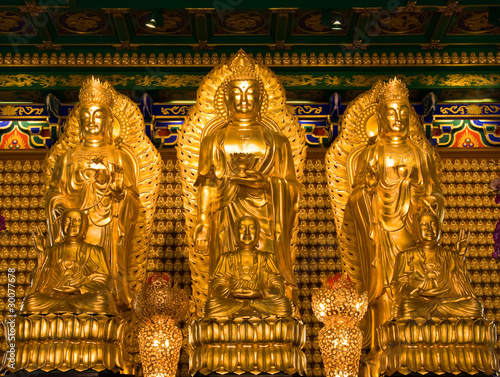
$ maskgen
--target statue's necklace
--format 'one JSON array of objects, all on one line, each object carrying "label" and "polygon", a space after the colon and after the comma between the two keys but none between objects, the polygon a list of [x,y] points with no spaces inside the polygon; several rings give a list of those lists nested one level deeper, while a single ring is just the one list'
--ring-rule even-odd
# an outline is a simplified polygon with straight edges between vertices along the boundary
[{"label": "statue's necklace", "polygon": [[108,153],[108,146],[100,146],[96,147],[91,148],[87,147],[76,148],[75,155],[76,159],[79,164],[91,165],[92,161],[97,159],[101,161],[101,162],[107,157]]},{"label": "statue's necklace", "polygon": [[404,145],[387,143],[385,146],[386,148],[385,152],[389,155],[394,158],[397,158],[400,162],[404,163],[411,162],[414,160],[414,153],[412,148],[410,147],[405,143]]}]

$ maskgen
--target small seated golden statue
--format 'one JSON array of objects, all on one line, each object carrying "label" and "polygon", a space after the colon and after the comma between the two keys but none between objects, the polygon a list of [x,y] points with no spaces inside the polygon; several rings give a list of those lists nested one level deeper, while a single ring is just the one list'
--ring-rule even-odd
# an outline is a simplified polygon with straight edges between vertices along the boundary
[{"label": "small seated golden statue", "polygon": [[205,305],[205,317],[253,316],[262,317],[268,316],[291,317],[293,312],[292,303],[285,295],[285,285],[275,262],[275,254],[258,250],[257,246],[259,241],[260,227],[258,220],[250,216],[244,216],[237,220],[234,230],[238,247],[235,251],[227,252],[219,255],[213,276],[209,286],[209,297]]},{"label": "small seated golden statue", "polygon": [[35,273],[30,291],[24,299],[22,313],[55,313],[62,312],[81,313],[116,314],[116,309],[111,290],[112,280],[104,248],[86,243],[84,238],[88,227],[88,219],[84,212],[77,209],[70,209],[63,213],[61,219],[62,241],[52,246],[45,245],[38,239],[36,243],[39,253],[39,267]]},{"label": "small seated golden statue", "polygon": [[395,261],[394,277],[391,286],[395,304],[394,318],[386,322],[377,329],[379,345],[383,351],[380,364],[379,374],[390,376],[396,372],[404,374],[432,372],[438,374],[446,373],[453,374],[464,373],[471,374],[480,373],[491,374],[499,370],[498,356],[494,348],[496,343],[496,327],[494,323],[484,318],[482,304],[474,294],[464,263],[464,256],[468,248],[468,238],[462,230],[455,248],[444,247],[439,244],[440,234],[440,225],[437,214],[424,211],[416,216],[415,223],[416,246],[399,253]]},{"label": "small seated golden statue", "polygon": [[460,237],[455,249],[444,247],[439,244],[440,236],[440,226],[438,218],[433,212],[423,212],[416,218],[416,228],[417,246],[399,253],[395,262],[395,271],[392,286],[396,299],[397,311],[396,318],[413,318],[417,317],[428,318],[480,318],[483,314],[483,308],[481,303],[474,294],[464,263],[464,256],[468,248],[468,240],[463,229],[460,233]]}]

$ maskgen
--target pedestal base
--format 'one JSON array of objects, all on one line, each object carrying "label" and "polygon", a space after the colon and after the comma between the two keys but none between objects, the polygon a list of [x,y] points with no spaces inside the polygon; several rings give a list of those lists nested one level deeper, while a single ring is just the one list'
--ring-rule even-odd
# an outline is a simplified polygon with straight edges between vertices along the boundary
[{"label": "pedestal base", "polygon": [[191,350],[189,363],[191,376],[198,372],[205,375],[213,373],[224,374],[231,373],[239,375],[246,373],[255,374],[275,374],[281,372],[288,375],[299,374],[305,374],[307,361],[305,355],[301,349],[305,343],[306,337],[306,329],[304,324],[299,320],[292,318],[284,318],[270,317],[264,318],[248,317],[234,319],[214,318],[208,318],[193,322],[189,328],[189,343]]},{"label": "pedestal base", "polygon": [[483,318],[475,319],[446,319],[442,320],[434,319],[415,318],[413,319],[390,321],[379,327],[378,332],[380,346],[382,350],[380,358],[380,368],[379,373],[391,376],[397,372],[401,374],[418,373],[422,374],[429,373],[441,374],[447,373],[456,375],[460,373],[473,374],[479,373],[489,375],[499,371],[499,358],[494,348],[497,338],[496,327],[494,323]]},{"label": "pedestal base", "polygon": [[[38,370],[43,372],[56,371],[66,372],[72,370],[76,372],[82,372],[91,369],[98,371],[119,372],[122,364],[122,351],[120,347],[122,336],[122,324],[120,319],[112,316],[93,314],[82,314],[65,313],[61,314],[41,314],[19,315],[15,321],[15,341],[7,339],[13,352],[7,351],[7,356],[4,362],[3,371],[25,371],[30,372]],[[6,334],[12,334],[11,328],[12,323],[4,322]]]}]

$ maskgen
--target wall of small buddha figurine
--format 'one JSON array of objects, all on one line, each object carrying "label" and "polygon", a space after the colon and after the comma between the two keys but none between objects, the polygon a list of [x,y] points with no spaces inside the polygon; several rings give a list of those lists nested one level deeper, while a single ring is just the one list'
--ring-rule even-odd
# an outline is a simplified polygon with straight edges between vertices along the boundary
[{"label": "wall of small buddha figurine", "polygon": [[[493,249],[492,232],[500,215],[500,206],[495,205],[489,184],[500,172],[500,160],[476,159],[445,159],[442,184],[447,203],[446,217],[443,226],[442,243],[452,245],[458,238],[458,231],[462,226],[471,231],[469,252],[466,261],[476,294],[481,298],[485,307],[486,317],[500,323],[500,282],[499,265],[491,256]],[[322,284],[328,276],[340,271],[341,265],[332,213],[327,188],[324,161],[315,157],[307,160],[300,204],[298,246],[295,274],[300,290],[299,307],[303,321],[309,326],[308,339],[305,348],[310,376],[325,376],[317,336],[321,326],[311,310],[311,291]],[[0,160],[0,207],[8,228],[0,234],[0,315],[3,319],[7,313],[8,293],[7,276],[9,269],[15,269],[15,290],[16,310],[20,309],[21,303],[29,284],[29,273],[36,268],[37,256],[32,241],[31,231],[37,227],[46,232],[41,165],[43,160]],[[190,269],[187,257],[185,228],[178,168],[170,153],[170,159],[163,156],[161,189],[156,212],[147,267],[148,272],[168,272],[175,282],[188,289],[190,284]],[[183,350],[177,375],[188,376],[188,355]],[[2,342],[2,351],[6,350],[7,344]]]}]

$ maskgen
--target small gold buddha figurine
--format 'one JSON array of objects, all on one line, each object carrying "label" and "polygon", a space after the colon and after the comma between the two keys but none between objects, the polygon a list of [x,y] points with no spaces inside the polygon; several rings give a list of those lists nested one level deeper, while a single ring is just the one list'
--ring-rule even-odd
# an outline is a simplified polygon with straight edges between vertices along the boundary
[{"label": "small gold buddha figurine", "polygon": [[24,301],[22,311],[24,313],[54,313],[61,312],[84,313],[117,314],[111,290],[112,279],[104,248],[87,243],[84,239],[88,226],[88,220],[86,215],[78,209],[70,209],[63,213],[61,220],[63,240],[51,247],[39,237],[36,238],[36,243],[39,253],[38,269],[33,279],[31,288]]},{"label": "small gold buddha figurine", "polygon": [[416,226],[417,246],[399,253],[396,259],[392,287],[397,307],[396,319],[421,317],[422,318],[481,318],[483,314],[483,308],[481,303],[474,294],[464,263],[464,256],[468,248],[468,237],[465,237],[465,231],[461,230],[459,240],[454,249],[439,245],[440,231],[438,216],[431,212],[422,212],[416,219]]},{"label": "small gold buddha figurine", "polygon": [[245,216],[237,220],[234,231],[237,236],[237,249],[219,255],[213,275],[209,285],[209,297],[205,305],[205,317],[235,317],[248,316],[265,317],[270,316],[291,317],[293,312],[292,302],[285,296],[285,285],[277,266],[274,253],[258,250],[257,246],[259,241],[260,225],[255,217]]}]

